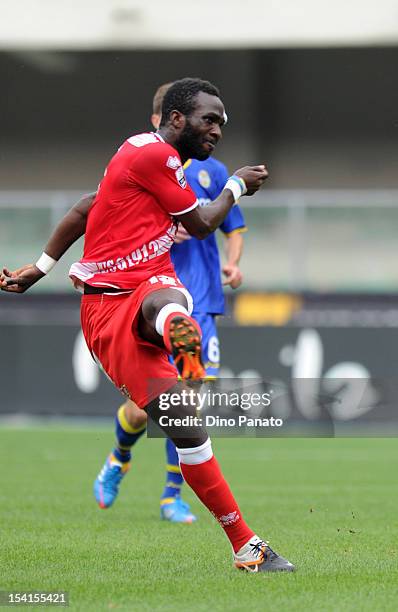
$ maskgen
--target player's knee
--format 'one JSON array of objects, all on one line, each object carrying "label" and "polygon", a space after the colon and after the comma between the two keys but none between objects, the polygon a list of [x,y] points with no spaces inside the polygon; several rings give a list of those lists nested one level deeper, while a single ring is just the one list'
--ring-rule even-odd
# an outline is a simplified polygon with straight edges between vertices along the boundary
[{"label": "player's knee", "polygon": [[129,424],[132,428],[137,429],[141,427],[145,423],[147,419],[147,415],[145,411],[140,408],[133,402],[129,400],[126,404],[125,411],[125,416]]},{"label": "player's knee", "polygon": [[180,291],[176,289],[165,289],[154,292],[147,296],[142,305],[142,313],[144,318],[147,322],[154,323],[158,314],[163,307],[171,303],[177,304],[186,308],[188,307],[188,302],[186,296]]}]

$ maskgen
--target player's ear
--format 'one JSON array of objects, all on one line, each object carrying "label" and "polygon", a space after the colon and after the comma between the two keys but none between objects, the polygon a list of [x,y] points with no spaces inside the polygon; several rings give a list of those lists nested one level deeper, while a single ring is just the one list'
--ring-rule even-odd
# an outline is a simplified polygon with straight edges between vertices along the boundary
[{"label": "player's ear", "polygon": [[159,129],[161,119],[161,115],[154,113],[151,116],[151,123],[155,130]]},{"label": "player's ear", "polygon": [[186,119],[185,115],[179,111],[175,110],[173,110],[170,114],[170,122],[173,126],[175,128],[179,130],[183,129],[185,127]]}]

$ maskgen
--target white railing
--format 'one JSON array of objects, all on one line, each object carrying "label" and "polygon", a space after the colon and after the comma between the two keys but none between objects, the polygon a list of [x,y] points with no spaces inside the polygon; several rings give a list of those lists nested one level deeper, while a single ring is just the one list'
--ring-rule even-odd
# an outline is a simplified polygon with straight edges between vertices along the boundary
[{"label": "white railing", "polygon": [[[287,289],[396,291],[398,287],[398,190],[280,190],[264,189],[253,197],[241,199],[249,231],[245,238],[245,252],[242,264],[247,288],[259,289],[276,288]],[[70,206],[80,198],[83,192],[74,190],[59,191],[0,191],[0,263],[16,267],[33,259],[44,245],[49,233]],[[81,244],[65,257],[65,262],[48,282],[47,288],[66,288],[65,277],[68,264],[79,256]],[[35,223],[39,217],[46,221],[37,228]]]}]

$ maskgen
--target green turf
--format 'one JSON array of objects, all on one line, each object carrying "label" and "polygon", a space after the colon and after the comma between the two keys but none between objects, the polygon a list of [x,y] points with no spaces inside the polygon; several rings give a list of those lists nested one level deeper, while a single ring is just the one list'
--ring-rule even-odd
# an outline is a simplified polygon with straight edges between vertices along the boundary
[{"label": "green turf", "polygon": [[92,482],[110,446],[112,435],[107,429],[86,430],[60,429],[0,430],[1,489],[0,494],[0,590],[63,590],[69,592],[72,610],[103,610],[238,611],[242,610],[381,611],[398,609],[398,502],[397,485],[398,441],[394,439],[215,440],[214,447],[249,524],[298,567],[296,574],[246,575],[232,568],[229,545],[219,526],[187,489],[184,495],[201,520],[195,525],[174,525],[158,521],[158,499],[163,481],[163,441],[143,439],[137,446],[133,467],[123,484],[120,497],[115,507],[107,511],[98,510],[92,498]]}]

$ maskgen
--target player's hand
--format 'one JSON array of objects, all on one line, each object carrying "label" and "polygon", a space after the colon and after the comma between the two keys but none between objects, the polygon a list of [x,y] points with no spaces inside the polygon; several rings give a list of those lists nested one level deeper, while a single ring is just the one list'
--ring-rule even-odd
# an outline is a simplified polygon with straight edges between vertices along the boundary
[{"label": "player's hand", "polygon": [[192,237],[182,225],[179,225],[175,238],[174,242],[177,244],[181,244],[181,243],[191,239]]},{"label": "player's hand", "polygon": [[223,283],[224,286],[229,285],[233,289],[237,289],[242,283],[243,277],[242,273],[237,265],[231,264],[227,264],[221,269],[226,279]]},{"label": "player's hand", "polygon": [[5,267],[0,274],[0,289],[4,291],[18,293],[23,293],[44,276],[46,275],[38,269],[34,264],[28,264],[14,271],[10,271]]},{"label": "player's hand", "polygon": [[247,189],[246,195],[253,195],[261,187],[264,182],[268,177],[268,172],[265,165],[260,165],[256,166],[246,166],[235,171],[233,174],[243,179],[245,182]]}]

